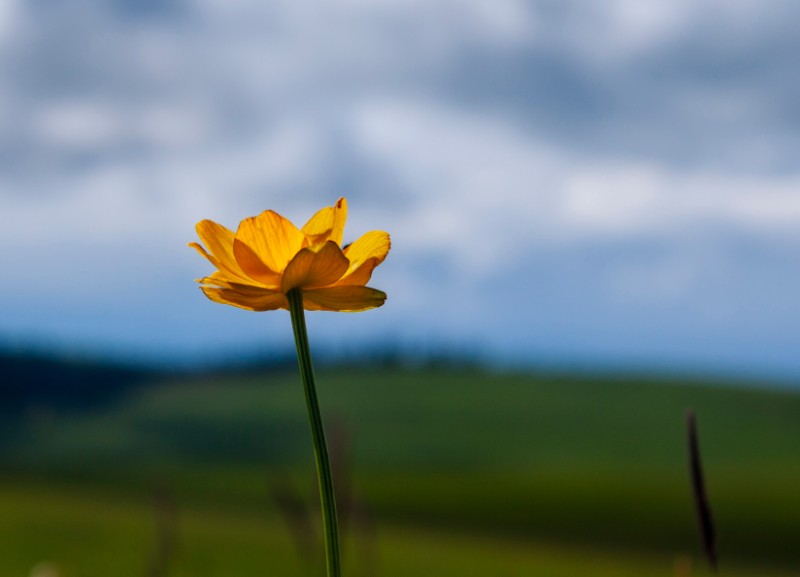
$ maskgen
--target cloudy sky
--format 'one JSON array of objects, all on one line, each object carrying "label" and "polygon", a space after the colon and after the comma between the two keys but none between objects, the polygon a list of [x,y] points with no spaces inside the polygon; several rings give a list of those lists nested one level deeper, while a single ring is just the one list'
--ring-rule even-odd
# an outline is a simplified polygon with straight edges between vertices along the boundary
[{"label": "cloudy sky", "polygon": [[240,219],[271,208],[299,222],[345,195],[350,205],[347,239],[376,228],[392,233],[393,251],[370,283],[390,294],[385,308],[358,315],[316,313],[308,316],[315,345],[352,353],[365,343],[392,342],[407,349],[438,347],[475,351],[489,359],[519,362],[705,371],[800,378],[800,3],[762,0],[614,0],[609,2],[494,0],[338,0],[315,5],[295,0],[172,1],[0,0],[0,235],[3,245],[0,341],[17,346],[52,346],[67,350],[181,361],[286,345],[291,336],[288,313],[249,313],[207,302],[192,281],[210,269],[189,247],[196,221],[208,217],[235,229]]}]

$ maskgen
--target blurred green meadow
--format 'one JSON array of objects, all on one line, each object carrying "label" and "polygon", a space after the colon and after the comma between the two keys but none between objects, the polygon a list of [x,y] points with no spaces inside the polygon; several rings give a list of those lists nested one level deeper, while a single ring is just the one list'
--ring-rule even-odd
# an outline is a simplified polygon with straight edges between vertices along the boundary
[{"label": "blurred green meadow", "polygon": [[[321,368],[317,374],[345,527],[346,574],[356,576],[576,576],[707,575],[695,524],[687,467],[685,413],[690,408],[696,411],[708,490],[717,524],[721,574],[733,576],[795,576],[800,569],[800,397],[799,393],[713,383],[653,379],[498,373],[475,369],[385,368]],[[152,379],[98,405],[68,405],[35,399],[3,413],[0,436],[0,576],[24,576],[50,562],[66,577],[119,576],[320,575],[321,550],[310,438],[299,376],[292,369]]]}]

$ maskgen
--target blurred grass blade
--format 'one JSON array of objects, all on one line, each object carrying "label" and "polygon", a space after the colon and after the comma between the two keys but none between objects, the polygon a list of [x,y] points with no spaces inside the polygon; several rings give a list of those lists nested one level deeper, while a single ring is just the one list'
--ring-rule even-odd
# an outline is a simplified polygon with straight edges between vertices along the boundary
[{"label": "blurred grass blade", "polygon": [[712,513],[705,485],[700,454],[695,413],[689,409],[686,417],[691,483],[695,506],[695,512],[705,554],[712,570],[716,573],[718,565],[716,546],[716,537]]},{"label": "blurred grass blade", "polygon": [[289,474],[277,474],[272,478],[268,478],[268,487],[278,513],[285,523],[296,549],[299,559],[308,564],[309,568],[313,568],[317,559],[315,553],[319,544],[313,523],[313,515],[304,496],[295,486]]},{"label": "blurred grass blade", "polygon": [[169,566],[176,552],[178,538],[177,515],[177,506],[171,489],[165,485],[158,485],[153,488],[152,498],[155,522],[155,547],[148,564],[147,577],[165,577],[169,572]]}]

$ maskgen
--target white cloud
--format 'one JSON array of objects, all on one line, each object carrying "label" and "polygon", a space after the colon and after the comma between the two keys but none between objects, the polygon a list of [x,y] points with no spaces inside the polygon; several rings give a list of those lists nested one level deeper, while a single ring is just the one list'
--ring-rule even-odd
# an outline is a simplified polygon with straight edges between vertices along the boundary
[{"label": "white cloud", "polygon": [[664,2],[657,0],[616,0],[602,3],[570,2],[564,12],[564,19],[555,32],[560,42],[572,47],[581,56],[590,60],[606,64],[638,58],[644,54],[674,42],[687,32],[687,28],[696,22],[697,3],[687,0]]},{"label": "white cloud", "polygon": [[75,150],[82,148],[96,149],[114,144],[122,134],[123,128],[119,123],[123,116],[108,103],[96,102],[83,98],[76,101],[65,101],[57,102],[40,110],[34,120],[36,132],[45,145],[51,144]]},{"label": "white cloud", "polygon": [[0,47],[6,46],[12,42],[19,26],[19,20],[20,4],[19,0],[0,0]]},{"label": "white cloud", "polygon": [[795,237],[800,229],[800,197],[796,196],[800,175],[786,175],[739,177],[717,172],[684,170],[635,161],[602,161],[546,143],[514,128],[501,119],[461,113],[426,102],[377,103],[361,108],[355,124],[363,149],[393,169],[425,215],[414,215],[413,222],[430,222],[420,227],[414,241],[419,246],[440,244],[445,238],[455,238],[458,231],[475,231],[459,245],[466,254],[502,254],[502,246],[523,249],[523,242],[596,242],[606,237],[613,239],[680,235],[685,228],[721,227],[750,234],[772,235],[778,232]]}]

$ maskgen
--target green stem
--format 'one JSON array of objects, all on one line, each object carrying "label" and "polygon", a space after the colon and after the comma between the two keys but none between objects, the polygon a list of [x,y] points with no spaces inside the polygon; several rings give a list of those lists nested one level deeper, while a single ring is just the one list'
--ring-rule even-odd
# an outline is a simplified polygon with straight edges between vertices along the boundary
[{"label": "green stem", "polygon": [[305,322],[302,293],[299,289],[292,289],[287,294],[295,340],[299,366],[304,388],[311,428],[322,509],[323,524],[324,528],[327,572],[328,577],[341,577],[338,524],[332,475],[321,415],[317,398],[314,374]]}]

